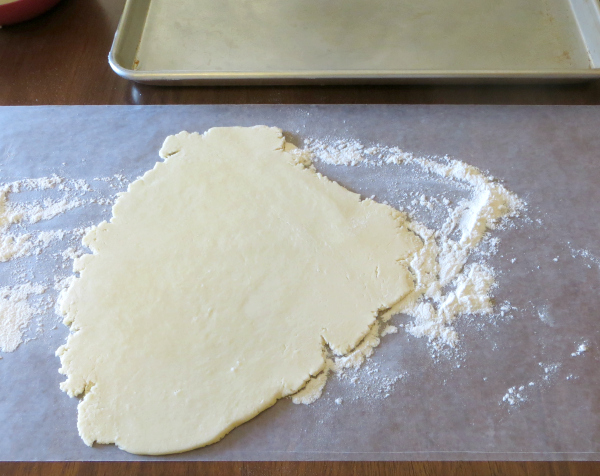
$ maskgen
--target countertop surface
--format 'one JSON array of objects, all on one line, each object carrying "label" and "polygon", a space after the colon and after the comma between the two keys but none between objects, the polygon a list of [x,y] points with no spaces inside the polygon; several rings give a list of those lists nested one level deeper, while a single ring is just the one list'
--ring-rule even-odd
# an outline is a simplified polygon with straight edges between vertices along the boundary
[{"label": "countertop surface", "polygon": [[[488,85],[335,86],[227,87],[153,87],[134,84],[118,77],[109,67],[107,57],[123,5],[125,0],[64,0],[55,8],[36,20],[0,29],[0,105],[155,104],[467,104],[529,104],[596,105],[600,103],[600,81],[568,84]],[[354,474],[394,475],[399,474],[423,475],[444,474],[486,475],[505,474],[554,474],[558,475],[597,474],[600,468],[596,463],[566,462],[388,462],[375,463],[355,462],[271,462],[235,463],[216,462],[124,463],[0,463],[0,475],[24,474],[165,474],[174,475],[199,473],[208,475],[317,474],[339,475]]]}]

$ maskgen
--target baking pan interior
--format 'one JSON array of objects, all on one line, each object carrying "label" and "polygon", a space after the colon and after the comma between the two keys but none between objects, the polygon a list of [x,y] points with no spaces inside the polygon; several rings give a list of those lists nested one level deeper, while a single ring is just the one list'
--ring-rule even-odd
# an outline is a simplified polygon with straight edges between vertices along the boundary
[{"label": "baking pan interior", "polygon": [[455,0],[444,2],[438,0],[404,1],[376,0],[259,0],[251,1],[229,0],[151,0],[137,55],[137,71],[210,71],[387,70],[518,70],[545,69],[587,69],[593,66],[586,40],[580,31],[570,0]]}]

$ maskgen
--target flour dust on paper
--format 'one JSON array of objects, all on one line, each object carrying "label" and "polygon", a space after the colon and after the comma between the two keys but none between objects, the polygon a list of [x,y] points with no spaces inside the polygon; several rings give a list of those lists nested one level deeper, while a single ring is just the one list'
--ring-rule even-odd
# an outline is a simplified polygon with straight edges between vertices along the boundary
[{"label": "flour dust on paper", "polygon": [[70,221],[77,220],[77,213],[91,206],[103,207],[112,204],[115,189],[122,189],[123,176],[97,178],[106,186],[96,188],[83,179],[71,179],[54,174],[45,177],[22,179],[0,185],[0,275],[4,277],[0,285],[0,353],[14,352],[22,343],[37,339],[43,335],[45,326],[51,325],[53,330],[57,328],[53,310],[58,295],[68,282],[72,260],[83,251],[80,242],[87,225],[65,227],[60,218],[71,214]]}]

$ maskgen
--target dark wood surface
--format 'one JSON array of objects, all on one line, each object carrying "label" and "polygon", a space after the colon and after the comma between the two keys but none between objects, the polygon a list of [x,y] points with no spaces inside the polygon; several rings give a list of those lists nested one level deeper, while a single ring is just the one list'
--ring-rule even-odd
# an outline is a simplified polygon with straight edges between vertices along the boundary
[{"label": "dark wood surface", "polygon": [[262,104],[355,103],[491,104],[600,104],[600,81],[558,85],[465,86],[381,86],[223,87],[155,87],[138,85],[119,78],[109,67],[107,57],[122,9],[125,0],[63,0],[56,8],[39,18],[19,25],[5,27],[0,30],[0,105],[85,104]]},{"label": "dark wood surface", "polygon": [[[119,78],[109,67],[107,57],[122,8],[125,0],[63,0],[55,9],[32,21],[0,29],[0,105],[141,104],[306,104],[310,103],[479,104],[561,104],[600,105],[600,82],[544,85],[396,86],[210,87],[181,88],[140,86]],[[79,463],[0,463],[0,476],[21,475],[159,475],[256,476],[268,474],[350,476],[359,474],[428,476],[437,475],[491,476],[496,475],[600,475],[600,465],[595,463],[551,462],[447,462],[346,463],[340,462],[308,463],[297,462],[231,463]]]},{"label": "dark wood surface", "polygon": [[580,462],[512,462],[435,462],[431,463],[415,462],[393,463],[361,462],[352,463],[334,462],[294,462],[232,463],[217,462],[207,463],[183,463],[179,462],[161,463],[91,463],[72,462],[68,463],[8,463],[0,464],[0,475],[5,476],[84,476],[134,476],[138,475],[151,476],[261,476],[270,475],[293,476],[357,476],[361,475],[378,476],[544,476],[595,476],[599,474],[597,464]]}]

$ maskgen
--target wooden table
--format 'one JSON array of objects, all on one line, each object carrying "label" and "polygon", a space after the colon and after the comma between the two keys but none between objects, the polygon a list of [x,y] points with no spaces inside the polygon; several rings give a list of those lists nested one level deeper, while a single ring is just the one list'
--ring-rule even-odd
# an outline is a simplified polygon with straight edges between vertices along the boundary
[{"label": "wooden table", "polygon": [[[323,104],[346,103],[443,104],[563,104],[600,105],[600,81],[583,83],[543,85],[417,86],[325,86],[161,88],[133,84],[118,77],[108,66],[107,56],[123,5],[125,0],[63,0],[56,8],[39,18],[23,24],[0,29],[0,105],[129,104]],[[79,474],[94,475],[174,475],[201,474],[205,476],[261,476],[266,474],[343,476],[363,474],[382,475],[467,475],[488,476],[504,474],[519,475],[600,475],[600,465],[595,463],[558,462],[551,463],[469,462],[426,463],[418,462],[378,463],[366,462],[347,463],[339,462],[305,463],[298,462],[230,463],[78,463],[0,463],[0,476],[37,474],[70,476]]]},{"label": "wooden table", "polygon": [[280,104],[388,103],[459,104],[600,104],[600,81],[565,85],[459,86],[322,86],[242,87],[162,88],[136,85],[120,78],[109,68],[107,58],[124,0],[63,0],[54,10],[35,20],[0,30],[0,105],[85,104],[251,104],[259,103]]}]

